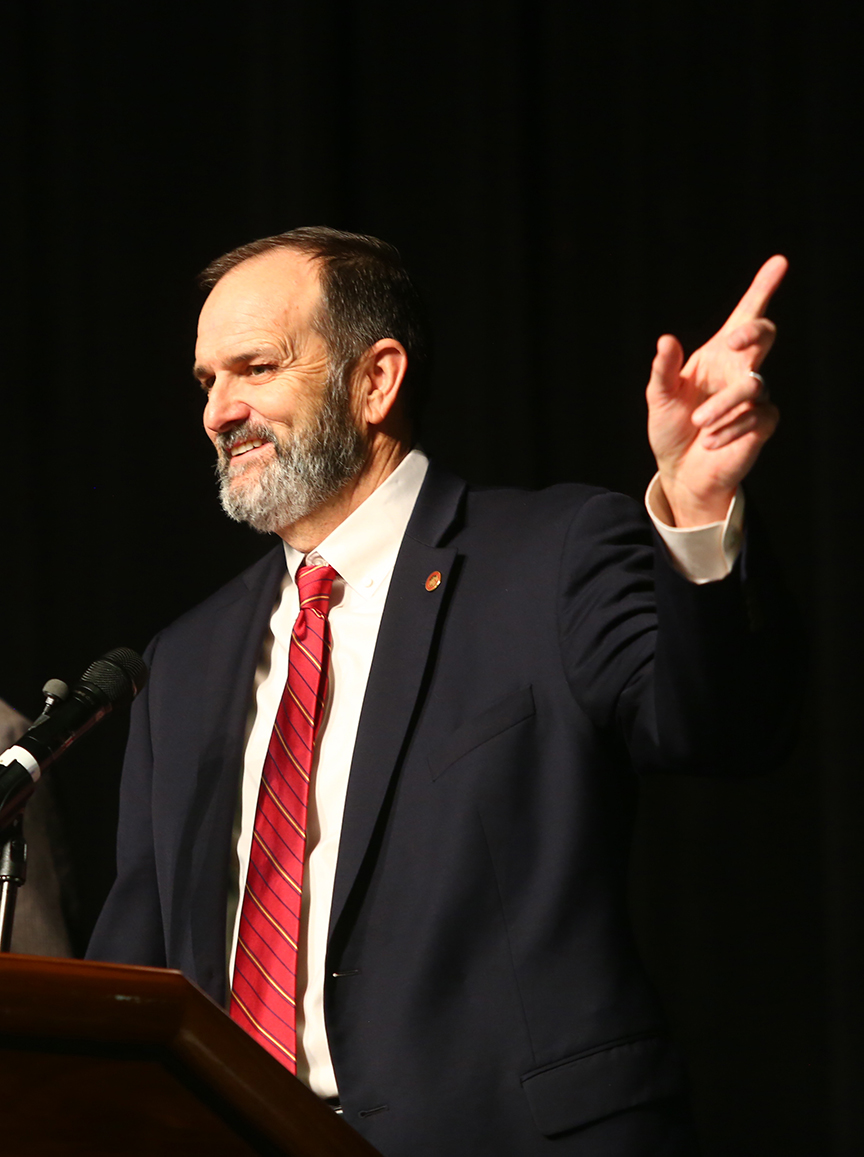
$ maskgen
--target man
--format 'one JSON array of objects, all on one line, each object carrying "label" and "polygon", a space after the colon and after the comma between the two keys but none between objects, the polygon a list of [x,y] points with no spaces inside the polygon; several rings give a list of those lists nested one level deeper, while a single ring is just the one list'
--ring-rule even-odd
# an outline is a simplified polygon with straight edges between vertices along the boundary
[{"label": "man", "polygon": [[784,693],[772,627],[778,613],[757,540],[739,557],[743,512],[738,487],[778,421],[757,371],[774,338],[764,311],[786,268],[782,257],[767,262],[722,330],[686,362],[676,338],[660,338],[648,389],[649,433],[659,469],[649,495],[662,540],[627,499],[582,485],[541,492],[473,491],[413,450],[410,399],[425,358],[414,296],[395,251],[373,239],[310,228],[254,243],[220,259],[204,274],[210,293],[201,312],[195,372],[206,393],[204,425],[217,450],[223,507],[230,515],[283,539],[270,555],[156,638],[147,652],[152,681],[136,705],[123,782],[117,881],[91,943],[90,956],[181,968],[231,1010],[233,1016],[385,1154],[653,1155],[692,1153],[678,1063],[629,937],[625,897],[628,801],[633,769],[706,773],[762,767],[773,755]]}]

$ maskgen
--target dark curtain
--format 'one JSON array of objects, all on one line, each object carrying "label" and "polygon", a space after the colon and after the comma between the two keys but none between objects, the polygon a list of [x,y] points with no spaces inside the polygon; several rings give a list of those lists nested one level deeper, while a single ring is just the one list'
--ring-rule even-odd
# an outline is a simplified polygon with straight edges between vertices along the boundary
[{"label": "dark curtain", "polygon": [[[325,224],[382,235],[400,247],[426,295],[437,335],[436,388],[423,435],[425,447],[474,480],[535,485],[580,478],[640,495],[650,475],[642,393],[657,334],[672,330],[691,347],[713,331],[765,256],[785,251],[793,268],[772,309],[782,338],[765,371],[785,417],[748,490],[770,527],[807,625],[812,669],[798,751],[786,769],[749,782],[660,779],[644,785],[633,864],[633,919],[688,1060],[706,1155],[857,1155],[864,1150],[862,1076],[862,804],[858,727],[861,640],[856,553],[862,520],[862,389],[856,355],[861,318],[860,267],[861,30],[858,6],[827,0],[820,6],[777,0],[614,0],[606,5],[507,0],[405,5],[378,0],[249,0],[225,10],[198,2],[13,1],[5,6],[5,175],[2,405],[4,436],[1,695],[33,714],[46,677],[74,678],[102,649],[119,644],[142,648],[155,631],[263,552],[265,540],[224,520],[214,499],[210,448],[200,431],[201,398],[189,375],[199,297],[193,275],[215,255],[241,242],[300,224]],[[113,721],[71,755],[54,777],[76,884],[67,902],[80,950],[111,879],[121,724]],[[736,721],[717,718],[718,745]]]}]

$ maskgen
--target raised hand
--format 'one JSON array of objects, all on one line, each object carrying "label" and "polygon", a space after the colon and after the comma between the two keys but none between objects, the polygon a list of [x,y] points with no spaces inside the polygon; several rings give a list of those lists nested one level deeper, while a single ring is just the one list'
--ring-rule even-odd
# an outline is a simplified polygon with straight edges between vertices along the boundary
[{"label": "raised hand", "polygon": [[687,527],[724,519],[737,486],[747,474],[779,421],[779,411],[769,400],[759,377],[754,375],[769,352],[776,332],[773,324],[763,315],[789,264],[783,256],[773,256],[762,267],[722,328],[686,360],[679,340],[669,334],[659,338],[647,392],[649,441],[657,462],[661,483],[676,525]]}]

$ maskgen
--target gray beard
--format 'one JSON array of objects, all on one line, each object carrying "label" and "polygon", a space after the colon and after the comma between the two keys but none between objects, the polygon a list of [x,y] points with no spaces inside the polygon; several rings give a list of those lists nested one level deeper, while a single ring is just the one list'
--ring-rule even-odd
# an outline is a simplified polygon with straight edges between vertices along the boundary
[{"label": "gray beard", "polygon": [[[260,533],[272,533],[296,523],[335,495],[361,471],[366,452],[365,440],[351,416],[348,390],[337,375],[329,379],[317,411],[304,426],[295,429],[280,442],[269,427],[249,422],[217,439],[218,460],[216,465],[222,509],[233,520],[247,523]],[[275,455],[250,484],[237,483],[244,471],[240,464],[231,469],[228,446],[254,438],[274,445]]]}]

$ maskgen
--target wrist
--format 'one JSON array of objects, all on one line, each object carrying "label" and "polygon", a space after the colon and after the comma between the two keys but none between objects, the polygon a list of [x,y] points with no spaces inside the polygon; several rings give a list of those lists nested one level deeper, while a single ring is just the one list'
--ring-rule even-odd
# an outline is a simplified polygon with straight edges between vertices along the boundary
[{"label": "wrist", "polygon": [[670,520],[669,525],[681,528],[697,527],[715,523],[723,522],[726,518],[737,490],[719,490],[708,495],[699,495],[663,476],[661,472],[655,501],[666,507]]}]

